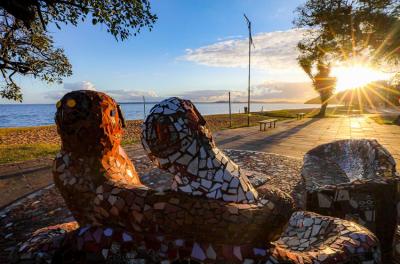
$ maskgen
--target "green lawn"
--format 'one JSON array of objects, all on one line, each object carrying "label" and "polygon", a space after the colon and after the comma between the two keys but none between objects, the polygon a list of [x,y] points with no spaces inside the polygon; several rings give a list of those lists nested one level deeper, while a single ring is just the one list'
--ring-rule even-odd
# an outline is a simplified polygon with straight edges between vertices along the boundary
[{"label": "green lawn", "polygon": [[[299,113],[305,113],[305,117],[307,117],[311,118],[315,116],[319,113],[319,108],[317,109],[313,108],[315,109],[300,109],[280,110],[268,111],[263,113],[263,114],[271,117],[282,118],[296,118],[296,114]],[[340,113],[340,109],[341,110],[347,109],[346,108],[342,106],[337,106],[339,107],[331,108],[327,108],[325,117],[331,118],[329,117],[336,117],[341,114]]]},{"label": "green lawn", "polygon": [[397,115],[378,115],[380,116],[375,116],[369,117],[377,123],[383,125],[395,125],[395,123],[394,122],[397,117]]},{"label": "green lawn", "polygon": [[17,162],[22,161],[35,159],[40,157],[53,156],[59,151],[60,147],[56,144],[36,143],[37,144],[32,144],[10,145],[0,145],[0,164]]}]

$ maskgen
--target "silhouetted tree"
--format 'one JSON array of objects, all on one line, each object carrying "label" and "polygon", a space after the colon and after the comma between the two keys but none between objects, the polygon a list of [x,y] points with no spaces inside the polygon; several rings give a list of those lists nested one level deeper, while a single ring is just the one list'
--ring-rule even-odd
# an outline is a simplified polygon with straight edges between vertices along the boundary
[{"label": "silhouetted tree", "polygon": [[312,62],[307,58],[303,57],[299,59],[299,64],[309,77],[311,79],[314,89],[319,93],[321,102],[321,107],[318,117],[324,117],[329,100],[332,97],[336,83],[336,78],[330,76],[330,65],[321,61],[317,61],[316,66],[316,71],[317,72],[313,73],[312,68]]},{"label": "silhouetted tree", "polygon": [[[298,59],[300,65],[310,77],[316,90],[320,93],[322,104],[320,116],[324,116],[326,106],[323,99],[334,91],[334,81],[332,77],[319,74],[319,68],[325,69],[323,74],[329,74],[329,68],[338,61],[348,61],[361,57],[368,57],[367,64],[373,65],[397,63],[400,57],[400,24],[399,20],[400,8],[400,0],[309,0],[304,4],[296,9],[296,17],[294,22],[296,26],[309,29],[298,45],[300,52]],[[322,90],[316,86],[315,78],[318,74],[320,78],[327,78],[330,84],[327,88]]]},{"label": "silhouetted tree", "polygon": [[48,82],[61,82],[63,77],[72,75],[71,66],[62,49],[54,47],[52,39],[47,30],[48,24],[54,24],[59,30],[62,24],[71,24],[76,26],[80,22],[90,18],[93,25],[100,24],[105,25],[107,31],[118,40],[124,40],[132,34],[137,35],[142,27],[148,27],[151,31],[153,23],[158,19],[150,10],[149,0],[28,0],[1,0],[0,5],[0,69],[3,79],[3,86],[0,91],[1,97],[21,101],[22,95],[20,87],[15,83],[13,78],[16,73],[25,76],[32,76]]}]

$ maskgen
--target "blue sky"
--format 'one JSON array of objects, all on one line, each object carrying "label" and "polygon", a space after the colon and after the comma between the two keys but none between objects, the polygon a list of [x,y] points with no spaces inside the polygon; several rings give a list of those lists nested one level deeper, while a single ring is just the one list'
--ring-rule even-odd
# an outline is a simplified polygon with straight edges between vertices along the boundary
[{"label": "blue sky", "polygon": [[56,45],[63,48],[73,67],[73,76],[64,79],[64,84],[50,85],[28,78],[16,78],[24,89],[24,103],[53,103],[63,94],[73,89],[86,88],[106,91],[120,101],[139,101],[142,95],[154,100],[170,96],[181,96],[197,101],[219,100],[224,98],[228,90],[232,91],[238,100],[244,98],[247,87],[246,46],[247,27],[243,18],[243,12],[253,21],[253,33],[255,41],[253,79],[254,100],[302,100],[313,96],[312,89],[308,89],[307,79],[295,63],[296,52],[295,45],[302,33],[293,29],[294,9],[305,1],[289,0],[158,0],[151,1],[153,12],[157,14],[158,19],[152,32],[145,29],[137,36],[118,43],[103,27],[82,23],[78,27],[68,26],[61,30],[51,29]]}]

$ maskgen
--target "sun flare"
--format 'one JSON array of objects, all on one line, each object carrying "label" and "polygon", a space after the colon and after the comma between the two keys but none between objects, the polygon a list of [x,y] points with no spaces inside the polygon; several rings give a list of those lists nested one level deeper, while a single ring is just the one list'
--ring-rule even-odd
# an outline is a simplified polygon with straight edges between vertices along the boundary
[{"label": "sun flare", "polygon": [[335,67],[332,71],[333,76],[337,77],[336,92],[340,92],[348,89],[357,88],[365,85],[371,82],[381,80],[385,80],[389,79],[389,74],[381,72],[365,66],[359,65],[355,65],[350,67]]}]

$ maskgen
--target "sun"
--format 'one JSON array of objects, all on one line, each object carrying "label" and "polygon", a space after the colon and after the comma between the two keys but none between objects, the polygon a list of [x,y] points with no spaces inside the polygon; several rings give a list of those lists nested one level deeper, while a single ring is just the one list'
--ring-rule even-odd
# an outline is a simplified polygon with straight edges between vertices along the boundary
[{"label": "sun", "polygon": [[381,80],[386,80],[390,78],[389,74],[361,65],[355,65],[351,66],[347,66],[337,67],[333,68],[332,72],[332,76],[337,77],[336,92],[340,92],[349,89],[358,88],[363,86],[371,82]]}]

